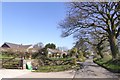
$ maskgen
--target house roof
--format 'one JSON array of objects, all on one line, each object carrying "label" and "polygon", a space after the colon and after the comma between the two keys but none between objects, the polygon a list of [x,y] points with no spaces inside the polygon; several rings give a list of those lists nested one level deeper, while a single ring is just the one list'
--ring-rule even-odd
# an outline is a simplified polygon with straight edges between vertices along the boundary
[{"label": "house roof", "polygon": [[4,45],[6,45],[10,48],[16,48],[14,49],[18,48],[22,48],[26,49],[32,45],[27,45],[17,44],[6,42],[0,47],[4,47]]},{"label": "house roof", "polygon": [[6,42],[0,47],[0,51],[5,51],[10,49],[14,51],[21,50],[19,51],[30,52],[28,51],[32,52],[30,51],[35,52],[36,52],[40,49],[42,48],[36,45],[27,45],[17,44]]},{"label": "house roof", "polygon": [[62,51],[54,49],[47,48],[49,49],[46,49],[50,52],[55,53],[59,53],[66,54],[67,56],[67,52]]}]

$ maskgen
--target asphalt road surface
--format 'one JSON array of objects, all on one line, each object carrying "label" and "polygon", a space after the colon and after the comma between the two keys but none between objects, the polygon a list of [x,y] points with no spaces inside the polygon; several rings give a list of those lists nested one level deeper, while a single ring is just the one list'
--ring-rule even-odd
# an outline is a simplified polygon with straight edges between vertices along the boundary
[{"label": "asphalt road surface", "polygon": [[87,61],[82,64],[85,66],[81,69],[77,71],[76,72],[74,76],[74,78],[116,78],[120,77],[120,74],[116,73],[109,72],[109,71],[105,69],[94,63],[92,59],[87,59],[89,60],[85,60]]}]

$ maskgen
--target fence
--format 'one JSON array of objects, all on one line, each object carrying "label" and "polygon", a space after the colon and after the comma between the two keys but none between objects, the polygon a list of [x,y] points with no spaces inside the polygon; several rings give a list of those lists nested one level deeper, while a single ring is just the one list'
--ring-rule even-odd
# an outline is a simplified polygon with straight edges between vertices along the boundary
[{"label": "fence", "polygon": [[20,69],[18,68],[22,69],[23,65],[23,63],[20,58],[2,58],[2,68],[13,69]]}]

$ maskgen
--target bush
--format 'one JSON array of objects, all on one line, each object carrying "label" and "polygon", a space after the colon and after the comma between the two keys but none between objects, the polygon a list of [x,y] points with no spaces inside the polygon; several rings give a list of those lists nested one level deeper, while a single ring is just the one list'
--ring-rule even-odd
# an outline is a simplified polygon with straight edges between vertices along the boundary
[{"label": "bush", "polygon": [[69,65],[73,64],[73,58],[49,58],[51,59],[47,60],[47,62],[51,63],[47,65],[52,65],[50,64],[55,65],[64,65],[69,64]]},{"label": "bush", "polygon": [[[32,59],[34,59],[38,57],[39,53],[32,53]],[[29,58],[30,55],[28,54],[26,54],[26,58]]]},{"label": "bush", "polygon": [[12,58],[16,56],[14,55],[9,55],[9,53],[5,52],[7,53],[0,53],[0,57],[1,59],[4,58]]},{"label": "bush", "polygon": [[83,57],[78,60],[81,62],[85,62],[86,58],[84,57]]},{"label": "bush", "polygon": [[78,56],[78,61],[83,62],[87,59],[84,57],[82,52],[80,52]]},{"label": "bush", "polygon": [[75,62],[77,62],[75,57],[74,59],[73,57],[73,64],[76,65],[78,64]]},{"label": "bush", "polygon": [[[72,59],[74,58],[49,58],[45,57],[47,58],[43,57],[39,57],[41,58],[36,59],[36,61],[39,60],[37,61],[41,64],[39,65],[43,64],[41,65],[65,65],[70,64],[68,65],[73,65],[73,60]],[[34,62],[33,61],[33,63],[34,63]]]}]

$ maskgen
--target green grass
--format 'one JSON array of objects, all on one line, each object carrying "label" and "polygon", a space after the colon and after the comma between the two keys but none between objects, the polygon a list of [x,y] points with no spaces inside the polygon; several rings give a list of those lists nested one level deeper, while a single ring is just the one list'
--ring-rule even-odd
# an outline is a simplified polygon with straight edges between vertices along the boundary
[{"label": "green grass", "polygon": [[111,69],[116,70],[120,70],[120,60],[113,60],[115,61],[111,60],[102,65],[104,66]]},{"label": "green grass", "polygon": [[72,69],[72,66],[70,65],[56,65],[54,66],[41,66],[37,68],[39,69],[33,72],[55,72],[64,71]]},{"label": "green grass", "polygon": [[103,57],[105,58],[100,58],[98,59],[96,58],[93,60],[100,64],[102,65],[103,64],[109,62],[112,58],[112,56],[111,55],[107,55],[105,56]]},{"label": "green grass", "polygon": [[60,60],[67,61],[68,60],[72,60],[74,58],[48,58],[51,60],[57,60],[55,61]]},{"label": "green grass", "polygon": [[106,60],[102,59],[97,59],[96,62],[102,65],[103,64],[107,62]]},{"label": "green grass", "polygon": [[14,57],[12,56],[2,55],[0,52],[0,59],[5,58],[9,58],[7,59],[12,58]]},{"label": "green grass", "polygon": [[108,69],[109,70],[114,71],[112,72],[116,71],[120,71],[120,60],[116,60],[108,59],[95,59],[94,61],[98,64]]}]

